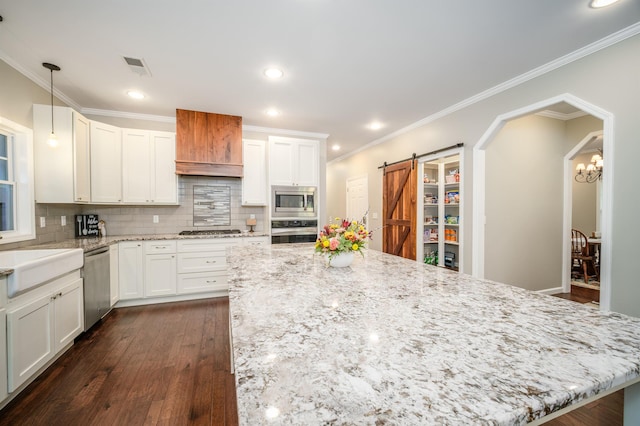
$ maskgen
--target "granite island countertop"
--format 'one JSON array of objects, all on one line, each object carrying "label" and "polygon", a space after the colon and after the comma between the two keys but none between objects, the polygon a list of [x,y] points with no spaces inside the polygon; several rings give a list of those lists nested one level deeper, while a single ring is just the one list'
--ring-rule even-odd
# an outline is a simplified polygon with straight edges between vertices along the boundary
[{"label": "granite island countertop", "polygon": [[368,250],[364,259],[357,255],[349,268],[326,268],[324,258],[313,254],[313,245],[284,244],[265,247],[235,247],[228,252],[230,313],[239,421],[241,425],[280,424],[354,424],[363,425],[386,424],[501,425],[524,424],[613,388],[635,382],[640,376],[640,319],[599,310],[557,298]]}]

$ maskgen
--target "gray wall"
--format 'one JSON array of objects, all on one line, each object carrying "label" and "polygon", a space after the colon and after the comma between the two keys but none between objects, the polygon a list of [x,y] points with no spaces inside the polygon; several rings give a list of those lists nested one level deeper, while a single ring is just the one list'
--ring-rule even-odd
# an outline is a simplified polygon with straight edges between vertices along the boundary
[{"label": "gray wall", "polygon": [[[640,93],[640,36],[635,36],[533,79],[410,131],[381,144],[371,147],[341,161],[329,163],[327,171],[328,214],[339,216],[345,214],[345,182],[348,177],[369,174],[369,198],[373,213],[378,213],[378,220],[371,220],[373,228],[380,226],[382,173],[376,167],[385,161],[390,162],[409,157],[412,152],[421,153],[448,146],[460,141],[465,143],[464,189],[466,201],[464,215],[466,220],[472,218],[472,149],[496,118],[500,115],[564,93],[570,93],[615,115],[614,136],[612,158],[614,168],[606,175],[613,180],[612,259],[611,309],[640,317],[640,288],[637,284],[635,248],[640,237],[640,228],[625,225],[635,223],[640,201],[628,195],[637,193],[637,181],[624,176],[624,171],[635,170],[635,160],[640,157],[640,145],[638,141],[638,116]],[[471,271],[471,224],[467,221],[464,230],[464,271]],[[379,239],[372,244],[374,248],[381,248]],[[416,96],[428,96],[428,93],[416,93]]]},{"label": "gray wall", "polygon": [[563,163],[565,139],[565,121],[531,115],[507,123],[486,150],[486,208],[485,245],[485,277],[497,281],[512,284],[532,290],[540,290],[559,287],[562,281],[562,229]]},{"label": "gray wall", "polygon": [[[596,196],[597,183],[579,183],[574,180],[572,184],[572,228],[578,229],[588,236],[596,229],[596,222],[597,194]],[[575,174],[576,166],[580,163],[589,164],[591,158],[593,153],[579,154],[573,161],[573,173]]]}]

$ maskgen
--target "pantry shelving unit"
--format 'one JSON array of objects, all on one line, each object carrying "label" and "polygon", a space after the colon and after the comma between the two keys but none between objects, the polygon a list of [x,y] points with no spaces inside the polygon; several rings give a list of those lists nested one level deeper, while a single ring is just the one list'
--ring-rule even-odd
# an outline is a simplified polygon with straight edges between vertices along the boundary
[{"label": "pantry shelving unit", "polygon": [[456,270],[460,270],[462,263],[462,236],[464,220],[462,216],[464,199],[462,191],[462,164],[463,151],[461,147],[437,155],[420,159],[418,166],[418,200],[423,201],[418,204],[416,237],[417,243],[417,260]]}]

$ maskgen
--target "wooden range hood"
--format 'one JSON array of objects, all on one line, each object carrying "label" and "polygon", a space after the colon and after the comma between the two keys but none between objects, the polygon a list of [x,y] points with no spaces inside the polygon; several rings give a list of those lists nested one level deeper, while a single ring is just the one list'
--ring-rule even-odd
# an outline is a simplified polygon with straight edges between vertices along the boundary
[{"label": "wooden range hood", "polygon": [[242,145],[242,117],[235,116],[177,109],[176,114],[176,174],[181,175],[213,176],[220,177],[235,177],[239,178],[243,176]]}]

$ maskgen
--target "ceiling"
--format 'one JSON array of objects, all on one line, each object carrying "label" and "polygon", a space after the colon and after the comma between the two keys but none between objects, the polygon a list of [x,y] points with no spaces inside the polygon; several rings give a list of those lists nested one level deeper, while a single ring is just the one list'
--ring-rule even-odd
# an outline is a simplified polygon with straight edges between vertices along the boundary
[{"label": "ceiling", "polygon": [[[640,21],[640,1],[625,0],[598,11],[587,6],[590,0],[403,0],[236,0],[223,2],[208,0],[163,1],[151,0],[114,0],[98,2],[82,0],[0,0],[0,58],[48,89],[49,73],[40,63],[50,61],[63,69],[54,75],[54,85],[63,100],[84,111],[104,110],[106,114],[123,113],[150,114],[163,121],[175,116],[176,108],[240,115],[245,125],[330,134],[327,155],[329,161],[381,138],[488,89],[581,48]],[[137,76],[126,64],[122,56],[144,59],[152,76]],[[276,65],[284,71],[284,77],[272,82],[263,76],[263,69]],[[131,88],[142,91],[147,97],[139,102],[125,95]],[[273,106],[282,114],[272,118],[263,112]],[[374,119],[383,124],[376,132],[367,127]],[[332,144],[340,144],[341,151],[331,151]]]}]

